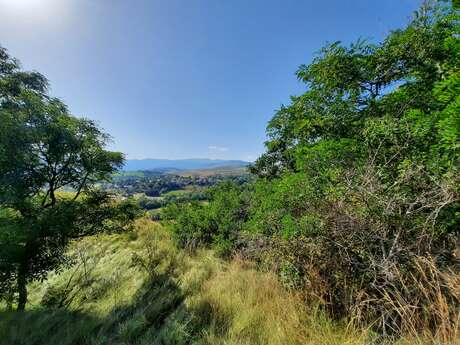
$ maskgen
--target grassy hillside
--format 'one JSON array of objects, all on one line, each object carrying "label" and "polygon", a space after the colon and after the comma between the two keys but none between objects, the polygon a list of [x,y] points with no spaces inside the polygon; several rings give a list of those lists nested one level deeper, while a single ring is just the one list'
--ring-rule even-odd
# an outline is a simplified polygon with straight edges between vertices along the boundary
[{"label": "grassy hillside", "polygon": [[211,168],[203,169],[196,169],[179,172],[178,171],[177,175],[187,177],[189,176],[194,177],[206,177],[219,175],[224,176],[238,176],[248,174],[248,168],[245,166],[224,166],[222,167]]},{"label": "grassy hillside", "polygon": [[138,221],[133,232],[114,235],[105,235],[86,239],[74,244],[69,254],[74,257],[74,264],[58,273],[53,273],[48,281],[30,286],[30,299],[26,311],[22,313],[3,311],[0,315],[0,344],[249,344],[365,344],[369,339],[368,333],[355,331],[350,327],[332,323],[314,308],[304,309],[300,297],[283,290],[274,275],[256,271],[251,264],[238,260],[226,263],[215,257],[211,251],[201,250],[192,256],[175,248],[167,233],[159,224],[143,219]]}]

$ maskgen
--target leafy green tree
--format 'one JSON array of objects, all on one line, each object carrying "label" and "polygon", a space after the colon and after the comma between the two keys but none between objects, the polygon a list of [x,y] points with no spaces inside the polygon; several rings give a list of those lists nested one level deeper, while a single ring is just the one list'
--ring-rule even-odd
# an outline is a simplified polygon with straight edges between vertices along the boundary
[{"label": "leafy green tree", "polygon": [[[245,229],[272,237],[274,244],[274,261],[282,261],[279,266],[294,267],[309,289],[314,289],[314,282],[321,282],[316,294],[321,295],[332,315],[341,317],[353,310],[361,309],[359,315],[378,326],[384,332],[401,328],[401,319],[397,311],[383,305],[384,294],[394,296],[408,294],[403,290],[416,275],[416,263],[418,259],[435,260],[437,267],[454,269],[456,260],[455,251],[459,244],[460,176],[460,82],[460,32],[458,12],[446,3],[426,2],[405,29],[392,31],[382,43],[371,44],[361,40],[347,47],[338,42],[327,45],[310,64],[300,66],[296,76],[307,85],[306,93],[291,98],[291,103],[282,107],[268,124],[266,151],[251,169],[262,178],[256,184]],[[431,301],[414,291],[406,298],[421,310],[429,310]],[[432,312],[425,324],[439,323]],[[363,304],[357,291],[361,291],[368,300]],[[455,306],[455,296],[444,297]],[[424,318],[428,316],[420,312],[417,317]]]},{"label": "leafy green tree", "polygon": [[458,48],[458,40],[455,36],[458,31],[457,14],[446,6],[433,6],[426,4],[417,14],[413,21],[403,30],[395,30],[381,44],[372,44],[361,40],[347,47],[338,42],[327,45],[310,65],[301,65],[296,76],[306,84],[307,90],[304,94],[292,97],[290,105],[283,106],[269,123],[267,129],[269,139],[266,144],[267,152],[256,161],[253,171],[261,176],[272,177],[280,176],[284,172],[293,172],[302,170],[304,155],[302,151],[305,147],[314,148],[325,140],[332,141],[355,140],[357,144],[363,141],[363,130],[367,121],[388,116],[399,118],[410,109],[418,109],[425,112],[430,112],[439,106],[432,91],[436,83],[458,68],[459,59]]},{"label": "leafy green tree", "polygon": [[135,207],[127,203],[118,204],[107,194],[92,188],[97,181],[107,179],[123,164],[122,154],[105,150],[109,136],[100,130],[92,121],[70,115],[66,106],[60,100],[48,96],[48,82],[39,72],[22,72],[18,61],[10,57],[5,49],[0,47],[0,272],[1,276],[0,293],[8,296],[17,293],[17,310],[24,310],[27,300],[27,283],[33,280],[44,280],[48,271],[57,269],[66,262],[65,249],[70,240],[127,224],[135,215]]}]

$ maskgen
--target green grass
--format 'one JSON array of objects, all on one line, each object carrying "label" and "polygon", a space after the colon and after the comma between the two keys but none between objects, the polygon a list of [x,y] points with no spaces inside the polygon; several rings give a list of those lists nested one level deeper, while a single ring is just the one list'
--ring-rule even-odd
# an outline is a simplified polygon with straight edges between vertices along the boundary
[{"label": "green grass", "polygon": [[126,178],[140,178],[145,177],[145,173],[142,171],[119,171],[121,172],[114,173],[113,176],[115,178],[121,179]]},{"label": "green grass", "polygon": [[186,189],[174,190],[164,193],[161,195],[162,197],[173,196],[181,196],[189,194],[193,192],[195,190],[188,188],[190,189]]},{"label": "green grass", "polygon": [[174,246],[167,231],[157,224],[145,219],[138,221],[133,232],[115,235],[103,235],[86,239],[74,244],[69,252],[75,259],[75,264],[59,273],[50,274],[49,279],[42,283],[34,283],[29,286],[30,296],[26,311],[22,313],[4,311],[0,313],[0,344],[46,345],[87,344],[156,344],[277,345],[318,344],[333,345],[337,344],[362,345],[369,343],[370,337],[369,332],[356,330],[348,325],[333,323],[315,308],[306,308],[300,296],[283,290],[274,275],[257,271],[251,264],[241,261],[223,262],[210,251],[202,250],[190,255]]},{"label": "green grass", "polygon": [[196,169],[178,172],[176,172],[177,175],[181,176],[204,177],[208,177],[217,175],[226,176],[237,176],[244,175],[249,173],[247,167],[242,167],[228,166],[226,167],[221,167],[205,169]]}]

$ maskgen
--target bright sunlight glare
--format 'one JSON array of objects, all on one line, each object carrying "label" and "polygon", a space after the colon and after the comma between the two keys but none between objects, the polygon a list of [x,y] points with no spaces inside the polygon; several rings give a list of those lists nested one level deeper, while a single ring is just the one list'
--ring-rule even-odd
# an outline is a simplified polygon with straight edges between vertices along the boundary
[{"label": "bright sunlight glare", "polygon": [[60,26],[68,20],[68,14],[71,13],[71,7],[72,1],[66,0],[0,0],[0,20],[6,25],[10,27],[17,27],[17,30],[28,30],[27,28],[35,27],[34,32],[45,30],[51,26],[56,27]]},{"label": "bright sunlight glare", "polygon": [[12,19],[16,18],[17,19],[24,16],[29,17],[42,16],[40,15],[55,13],[60,12],[63,8],[67,7],[68,1],[66,0],[0,0],[0,12],[3,12],[9,15]]}]

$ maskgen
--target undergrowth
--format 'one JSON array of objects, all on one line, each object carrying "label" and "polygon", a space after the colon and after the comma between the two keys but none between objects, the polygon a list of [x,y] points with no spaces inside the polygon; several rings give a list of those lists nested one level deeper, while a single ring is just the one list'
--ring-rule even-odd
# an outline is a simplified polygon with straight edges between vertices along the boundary
[{"label": "undergrowth", "polygon": [[0,344],[30,345],[35,344],[57,345],[74,344],[217,344],[235,345],[338,344],[370,344],[379,340],[366,330],[358,330],[350,325],[330,321],[318,307],[306,305],[300,294],[292,293],[281,286],[275,274],[257,271],[251,262],[235,259],[229,262],[220,261],[210,250],[198,250],[192,255],[175,247],[168,232],[159,225],[146,219],[140,219],[132,232],[114,235],[103,235],[85,239],[74,244],[69,254],[73,259],[73,265],[59,272],[52,273],[46,282],[32,284],[28,309],[23,313],[4,311],[0,315]]}]

